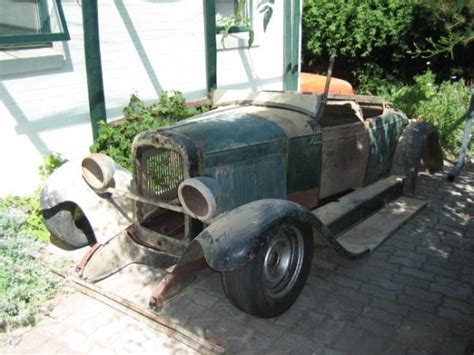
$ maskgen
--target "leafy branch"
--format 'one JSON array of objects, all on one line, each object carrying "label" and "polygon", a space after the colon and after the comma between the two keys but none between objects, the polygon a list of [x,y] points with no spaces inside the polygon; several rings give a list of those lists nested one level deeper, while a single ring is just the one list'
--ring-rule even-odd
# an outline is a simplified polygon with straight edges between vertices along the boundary
[{"label": "leafy branch", "polygon": [[444,27],[445,35],[440,36],[436,41],[432,38],[427,38],[425,44],[421,46],[415,42],[415,50],[408,52],[415,57],[429,58],[440,55],[450,56],[454,61],[455,53],[455,48],[460,46],[465,48],[474,42],[474,14],[472,9],[474,9],[474,0],[425,0],[425,6],[432,9],[432,11],[438,20],[444,23]]}]

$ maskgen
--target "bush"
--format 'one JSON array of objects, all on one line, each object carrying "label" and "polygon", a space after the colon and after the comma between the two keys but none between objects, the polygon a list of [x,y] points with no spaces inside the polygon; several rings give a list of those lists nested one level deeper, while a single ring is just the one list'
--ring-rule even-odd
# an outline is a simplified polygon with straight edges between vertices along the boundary
[{"label": "bush", "polygon": [[436,76],[429,70],[423,74],[414,77],[415,85],[402,85],[399,83],[389,82],[385,82],[379,79],[365,83],[361,88],[361,92],[383,96],[388,100],[392,102],[393,106],[403,111],[411,118],[416,118],[425,120],[437,128],[440,134],[441,142],[447,158],[453,158],[457,153],[461,145],[462,135],[470,98],[470,89],[461,82],[457,82],[445,81],[440,84],[436,84]]},{"label": "bush", "polygon": [[90,151],[94,153],[103,153],[113,158],[117,164],[130,170],[132,169],[131,152],[131,147],[134,137],[139,133],[147,130],[154,129],[197,114],[207,110],[207,107],[195,108],[186,106],[185,99],[181,92],[173,91],[171,95],[166,91],[161,94],[158,102],[147,105],[135,95],[131,96],[129,104],[123,110],[124,115],[126,120],[118,124],[99,122],[99,134],[94,144],[91,146]]},{"label": "bush", "polygon": [[[22,233],[43,241],[49,241],[49,234],[43,223],[42,213],[40,207],[40,191],[39,188],[30,196],[7,196],[0,200],[0,211],[15,210],[23,211],[26,219],[22,222],[21,227]],[[43,157],[43,165],[39,167],[39,173],[43,181],[56,169],[66,161],[57,154],[54,153]]]},{"label": "bush", "polygon": [[[302,19],[303,31],[303,70],[321,72],[326,69],[330,51],[335,50],[338,54],[334,71],[334,76],[344,78],[357,85],[357,81],[361,76],[378,77],[391,80],[398,79],[408,83],[413,76],[424,72],[427,59],[423,57],[434,43],[442,42],[449,37],[453,29],[446,21],[446,16],[440,16],[440,2],[425,0],[305,0]],[[463,76],[468,78],[474,74],[472,63],[474,58],[473,46],[467,44],[465,48],[460,45],[453,50],[452,56],[437,55],[430,59],[432,68],[440,79],[447,79],[452,75]],[[474,10],[467,5],[459,8],[465,18],[472,18]],[[470,22],[466,21],[457,31],[471,31]],[[453,23],[458,23],[458,13],[452,16]],[[445,3],[459,2],[452,0]],[[460,1],[467,4],[467,0]]]},{"label": "bush", "polygon": [[0,210],[0,265],[3,265],[0,269],[0,333],[6,332],[15,327],[20,326],[33,325],[36,321],[36,314],[48,308],[48,302],[61,286],[60,280],[36,261],[33,255],[40,253],[43,245],[36,237],[28,234],[29,227],[25,228],[25,224],[27,220],[27,214],[20,209]]},{"label": "bush", "polygon": [[[0,334],[6,332],[15,327],[20,326],[33,325],[36,321],[36,314],[48,308],[48,302],[61,287],[61,281],[35,259],[35,255],[40,255],[45,242],[49,240],[49,233],[44,226],[39,201],[39,188],[33,195],[25,197],[15,196],[10,196],[0,199],[0,330]],[[43,180],[47,178],[52,172],[65,162],[58,154],[52,154],[44,157],[44,162],[39,170]]]}]

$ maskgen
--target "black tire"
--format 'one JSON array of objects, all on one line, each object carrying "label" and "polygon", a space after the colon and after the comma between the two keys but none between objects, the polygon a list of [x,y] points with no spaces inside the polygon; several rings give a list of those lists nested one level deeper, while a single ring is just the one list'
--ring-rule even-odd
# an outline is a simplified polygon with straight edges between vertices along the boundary
[{"label": "black tire", "polygon": [[299,222],[298,221],[280,221],[267,232],[265,238],[266,242],[255,258],[249,261],[243,268],[233,271],[222,273],[222,280],[225,293],[228,299],[238,308],[252,315],[263,318],[278,317],[294,304],[305,285],[310,269],[313,253],[313,245],[312,228]]},{"label": "black tire", "polygon": [[64,202],[50,209],[42,211],[45,226],[51,234],[51,242],[60,248],[68,250],[81,248],[95,243],[95,239],[93,231],[87,219],[77,205],[71,202]]}]

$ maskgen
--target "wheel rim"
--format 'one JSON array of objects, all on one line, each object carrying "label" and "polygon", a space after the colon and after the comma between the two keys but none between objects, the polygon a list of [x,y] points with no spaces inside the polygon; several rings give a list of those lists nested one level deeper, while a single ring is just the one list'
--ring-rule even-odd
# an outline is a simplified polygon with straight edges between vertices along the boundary
[{"label": "wheel rim", "polygon": [[304,244],[302,234],[297,228],[290,226],[282,226],[278,231],[276,236],[270,242],[265,252],[263,266],[263,272],[264,280],[268,293],[274,297],[280,297],[285,295],[292,289],[296,282],[300,273],[303,262],[304,254]]}]

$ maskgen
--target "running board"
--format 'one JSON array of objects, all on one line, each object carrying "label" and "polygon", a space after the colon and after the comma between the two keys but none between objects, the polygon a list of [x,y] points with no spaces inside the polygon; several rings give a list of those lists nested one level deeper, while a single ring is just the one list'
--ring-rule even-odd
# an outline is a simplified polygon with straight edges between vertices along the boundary
[{"label": "running board", "polygon": [[357,255],[371,251],[378,246],[402,225],[424,207],[427,202],[422,200],[406,197],[400,197],[383,208],[353,228],[343,233],[336,238],[337,242],[348,252],[353,255]]},{"label": "running board", "polygon": [[342,197],[336,201],[327,204],[312,211],[315,216],[329,229],[331,235],[336,236],[347,230],[360,222],[395,199],[401,196],[403,185],[403,177],[399,176],[390,176],[363,188],[358,189]]}]

